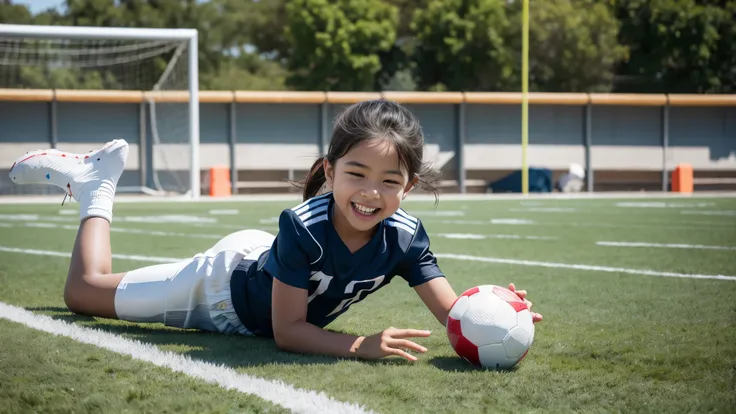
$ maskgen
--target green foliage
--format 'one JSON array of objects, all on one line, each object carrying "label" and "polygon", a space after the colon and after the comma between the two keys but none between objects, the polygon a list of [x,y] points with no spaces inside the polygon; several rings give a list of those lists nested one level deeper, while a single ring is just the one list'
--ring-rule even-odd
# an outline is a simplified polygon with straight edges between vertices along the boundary
[{"label": "green foliage", "polygon": [[[535,2],[530,6],[529,57],[529,87],[531,91],[558,92],[606,92],[612,89],[616,64],[626,57],[627,49],[617,43],[619,24],[607,6],[599,1],[591,0],[547,0]],[[507,40],[511,50],[522,51],[522,18],[520,1],[512,4],[509,19],[512,26],[508,33]],[[518,90],[521,84],[521,55],[517,52],[514,62],[515,66],[512,90]]]},{"label": "green foliage", "polygon": [[392,46],[396,37],[397,9],[378,0],[292,0],[286,6],[288,24],[286,32],[291,48],[287,62],[291,74],[287,82],[296,89],[319,90],[343,90],[368,91],[373,89],[375,78],[381,67],[378,53],[388,51]]},{"label": "green foliage", "polygon": [[33,20],[33,16],[26,6],[22,5],[15,5],[10,2],[10,0],[0,0],[0,24],[30,24]]},{"label": "green foliage", "polygon": [[[25,5],[16,4],[11,0],[0,0],[0,23],[118,27],[191,27],[199,30],[200,88],[205,89],[239,88],[268,90],[289,88],[303,90],[417,90],[519,91],[521,83],[521,0],[106,0],[67,0],[64,10],[50,9],[33,15]],[[530,91],[574,92],[578,91],[730,93],[736,92],[736,0],[530,0]],[[25,68],[2,76],[3,85],[30,87],[57,85],[83,88],[121,86],[149,88],[134,84],[113,69],[102,69],[98,75],[71,69]],[[162,72],[169,55],[154,60],[144,71],[152,77]]]},{"label": "green foliage", "polygon": [[734,93],[736,87],[736,1],[662,0],[611,0],[616,16],[623,23],[619,41],[631,48],[631,58],[619,69],[623,81],[617,89],[621,91],[721,93]]},{"label": "green foliage", "polygon": [[504,44],[504,32],[508,27],[503,0],[430,0],[425,8],[416,9],[411,26],[416,35],[416,46],[414,58],[417,82],[420,89],[429,90],[491,90],[508,87],[512,72],[511,55]]}]

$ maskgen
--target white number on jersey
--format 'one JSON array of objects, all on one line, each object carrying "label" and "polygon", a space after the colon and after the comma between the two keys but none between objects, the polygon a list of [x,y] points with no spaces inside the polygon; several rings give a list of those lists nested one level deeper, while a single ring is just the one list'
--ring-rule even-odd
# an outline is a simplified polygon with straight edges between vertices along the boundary
[{"label": "white number on jersey", "polygon": [[355,287],[358,283],[365,284],[370,283],[371,285],[367,288],[358,290],[354,296],[343,300],[331,313],[327,315],[328,317],[341,311],[352,304],[361,300],[361,293],[366,292],[368,293],[376,289],[381,285],[385,278],[384,274],[373,279],[354,281],[350,282],[346,287],[344,294],[352,294]]},{"label": "white number on jersey", "polygon": [[333,277],[325,274],[321,272],[313,272],[310,278],[310,281],[318,281],[318,286],[316,290],[310,295],[308,299],[308,303],[312,301],[316,296],[324,293],[327,289]]}]

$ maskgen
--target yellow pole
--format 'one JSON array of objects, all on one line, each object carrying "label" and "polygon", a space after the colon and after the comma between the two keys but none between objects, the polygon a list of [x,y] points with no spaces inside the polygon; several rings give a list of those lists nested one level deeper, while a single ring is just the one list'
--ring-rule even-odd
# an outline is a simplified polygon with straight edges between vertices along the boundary
[{"label": "yellow pole", "polygon": [[528,194],[529,188],[529,175],[527,161],[528,131],[528,80],[529,64],[528,60],[529,48],[529,0],[523,0],[523,9],[522,14],[523,24],[522,79],[522,194]]}]

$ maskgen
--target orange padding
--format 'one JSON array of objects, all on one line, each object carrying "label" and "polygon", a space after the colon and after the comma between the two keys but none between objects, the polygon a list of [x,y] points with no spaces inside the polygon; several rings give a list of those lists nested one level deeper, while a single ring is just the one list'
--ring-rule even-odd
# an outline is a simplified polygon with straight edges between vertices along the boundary
[{"label": "orange padding", "polygon": [[232,192],[229,168],[220,166],[221,167],[214,167],[210,168],[210,190],[209,195],[213,197],[231,196]]},{"label": "orange padding", "polygon": [[[203,90],[198,92],[199,101],[203,103],[254,103],[349,104],[365,100],[382,98],[406,104],[522,104],[522,94],[518,92],[408,92],[394,91],[372,92],[343,92],[303,91]],[[550,93],[530,92],[528,96],[528,104],[561,105],[596,105],[657,106],[709,106],[732,107],[736,106],[736,94],[676,94],[672,95],[660,94],[580,93]],[[0,101],[14,101],[120,103],[160,102],[175,103],[184,103],[189,101],[189,93],[185,91],[124,91],[114,90],[8,89],[0,88]]]},{"label": "orange padding", "polygon": [[671,180],[672,182],[672,192],[688,193],[692,193],[694,188],[693,181],[693,169],[691,165],[686,163],[677,165],[672,174]]}]

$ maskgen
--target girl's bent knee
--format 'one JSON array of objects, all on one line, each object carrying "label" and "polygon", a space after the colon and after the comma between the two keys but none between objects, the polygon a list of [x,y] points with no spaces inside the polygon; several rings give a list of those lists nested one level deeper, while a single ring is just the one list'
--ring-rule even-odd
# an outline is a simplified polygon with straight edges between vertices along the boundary
[{"label": "girl's bent knee", "polygon": [[85,275],[84,277],[72,278],[68,279],[64,291],[64,300],[67,307],[71,312],[91,316],[114,317],[114,299],[116,284],[110,283],[113,275],[97,275],[93,276]]},{"label": "girl's bent knee", "polygon": [[64,291],[64,300],[67,307],[72,313],[81,314],[87,314],[87,308],[86,303],[84,299],[84,295],[79,292],[79,289],[74,289],[74,286],[67,285]]}]

